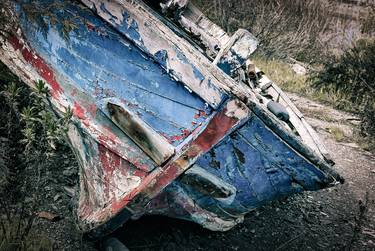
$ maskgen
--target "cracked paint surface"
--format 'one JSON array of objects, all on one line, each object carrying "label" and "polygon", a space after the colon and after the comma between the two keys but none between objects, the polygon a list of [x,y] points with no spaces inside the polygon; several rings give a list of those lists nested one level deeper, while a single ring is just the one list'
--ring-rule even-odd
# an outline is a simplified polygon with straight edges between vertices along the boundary
[{"label": "cracked paint surface", "polygon": [[[211,109],[206,106],[205,102],[196,95],[192,95],[179,83],[174,80],[157,64],[150,59],[128,40],[122,38],[110,27],[96,17],[89,11],[84,11],[73,5],[66,5],[66,12],[56,11],[57,19],[62,15],[69,18],[70,14],[78,28],[71,33],[68,41],[62,37],[60,31],[53,27],[48,28],[46,38],[38,28],[30,24],[30,20],[24,19],[22,28],[30,44],[49,64],[54,66],[55,70],[82,92],[94,98],[96,106],[105,114],[109,115],[106,106],[109,99],[116,100],[132,110],[142,119],[176,146],[187,137],[186,132],[191,131],[204,122],[206,116],[198,117],[194,116],[203,111],[209,116]],[[73,15],[79,15],[85,20],[84,24],[80,19],[73,19]],[[107,35],[98,34],[95,30],[105,30]],[[86,22],[90,24],[90,28],[87,28]],[[51,83],[56,87],[55,81]],[[129,19],[124,17],[124,22]]]}]

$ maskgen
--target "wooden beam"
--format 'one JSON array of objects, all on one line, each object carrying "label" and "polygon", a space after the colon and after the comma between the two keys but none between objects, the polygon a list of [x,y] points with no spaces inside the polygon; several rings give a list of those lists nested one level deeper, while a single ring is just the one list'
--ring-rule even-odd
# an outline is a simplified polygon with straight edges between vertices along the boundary
[{"label": "wooden beam", "polygon": [[214,65],[218,65],[218,67],[222,69],[225,73],[234,78],[238,73],[241,67],[246,64],[246,62],[250,57],[251,54],[256,50],[258,43],[257,39],[248,31],[244,29],[239,29],[231,38],[227,44],[224,47],[223,46],[213,62]]},{"label": "wooden beam", "polygon": [[181,26],[190,33],[192,33],[199,38],[199,39],[207,48],[206,53],[213,58],[216,58],[218,52],[227,44],[231,37],[219,26],[214,23],[210,20],[195,6],[191,3],[189,3],[178,21]]},{"label": "wooden beam", "polygon": [[115,104],[109,103],[107,105],[108,110],[113,122],[126,134],[151,158],[160,166],[174,154],[174,147],[163,137],[156,132],[148,125],[136,115],[129,110],[124,107]]}]

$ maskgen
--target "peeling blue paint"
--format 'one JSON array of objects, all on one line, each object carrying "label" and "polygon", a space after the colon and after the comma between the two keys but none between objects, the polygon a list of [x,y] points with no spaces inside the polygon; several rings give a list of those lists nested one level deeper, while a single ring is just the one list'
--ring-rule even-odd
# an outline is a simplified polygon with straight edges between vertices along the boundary
[{"label": "peeling blue paint", "polygon": [[232,49],[230,49],[227,55],[224,56],[217,64],[219,68],[225,72],[228,76],[235,77],[235,75],[234,75],[239,68],[245,64],[247,59],[249,59],[243,57],[234,50]]},{"label": "peeling blue paint", "polygon": [[217,177],[234,186],[237,190],[237,194],[232,204],[229,205],[211,197],[202,194],[185,184],[179,183],[179,186],[183,187],[199,206],[217,214],[222,218],[230,217],[234,215],[238,216],[275,199],[282,198],[292,194],[301,192],[305,190],[317,190],[322,188],[329,179],[326,175],[303,157],[290,148],[284,141],[277,136],[257,117],[255,115],[244,125],[225,139],[206,154],[199,159],[196,163]]},{"label": "peeling blue paint", "polygon": [[118,27],[119,31],[120,31],[128,35],[130,39],[141,42],[142,45],[142,39],[138,31],[138,25],[135,20],[131,20],[130,22],[129,14],[126,12],[124,12],[122,13],[123,17],[123,21]]},{"label": "peeling blue paint", "polygon": [[199,81],[204,81],[205,79],[204,75],[194,66],[193,67],[193,71],[195,76],[199,79],[201,80]]},{"label": "peeling blue paint", "polygon": [[[106,114],[106,98],[116,98],[137,114],[149,125],[169,139],[174,137],[173,144],[178,145],[186,136],[187,131],[192,131],[198,126],[205,121],[205,117],[195,117],[201,111],[205,111],[208,116],[212,111],[201,98],[185,89],[182,84],[172,79],[160,65],[167,55],[160,52],[160,62],[155,62],[146,55],[130,41],[124,38],[89,10],[84,11],[75,5],[65,3],[65,10],[57,10],[53,13],[58,17],[70,18],[78,28],[70,33],[68,42],[61,34],[62,26],[49,27],[45,38],[39,28],[32,24],[31,20],[23,19],[22,28],[33,48],[49,62],[60,75],[62,82],[69,82],[78,87],[87,94],[95,98],[97,106]],[[77,16],[95,26],[95,28],[104,30],[109,36],[104,37],[94,31],[88,29],[82,22],[72,17]],[[132,24],[127,32],[131,29],[135,31],[136,25]],[[56,1],[42,1],[48,3]]]},{"label": "peeling blue paint", "polygon": [[195,77],[201,81],[201,83],[204,79],[205,81],[205,78],[203,74],[193,65],[192,65],[186,57],[186,56],[182,54],[179,50],[176,50],[176,54],[178,59],[182,61],[183,63],[188,65],[192,67]]},{"label": "peeling blue paint", "polygon": [[232,67],[230,63],[226,60],[222,60],[218,63],[218,67],[222,70],[228,75],[231,76],[232,71]]},{"label": "peeling blue paint", "polygon": [[168,54],[166,50],[161,50],[159,51],[154,55],[157,62],[165,69],[167,69],[167,66]]}]

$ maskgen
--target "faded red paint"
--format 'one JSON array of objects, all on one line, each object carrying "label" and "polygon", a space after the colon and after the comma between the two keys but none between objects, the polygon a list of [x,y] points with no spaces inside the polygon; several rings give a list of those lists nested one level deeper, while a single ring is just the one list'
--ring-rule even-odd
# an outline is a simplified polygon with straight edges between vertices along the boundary
[{"label": "faded red paint", "polygon": [[77,95],[78,91],[75,87],[71,92],[71,96],[73,97]]},{"label": "faded red paint", "polygon": [[92,105],[91,103],[88,107],[88,111],[92,117],[95,117],[96,116],[97,108],[96,104],[94,102]]},{"label": "faded red paint", "polygon": [[199,110],[197,114],[194,115],[194,118],[197,119],[201,118],[202,117],[207,117],[207,115],[205,111]]},{"label": "faded red paint", "polygon": [[117,155],[107,149],[107,148],[100,144],[98,144],[98,152],[101,165],[103,172],[103,174],[101,178],[103,181],[103,190],[105,195],[107,199],[110,199],[111,195],[110,193],[112,188],[113,172],[114,170],[119,168],[121,160],[121,158]]},{"label": "faded red paint", "polygon": [[95,26],[95,25],[91,23],[86,21],[85,24],[88,30],[90,31],[94,31],[96,27]]},{"label": "faded red paint", "polygon": [[[93,213],[93,207],[86,198],[84,199],[79,201],[79,205],[78,212],[79,218],[84,219],[86,218]],[[81,196],[83,196],[82,193]]]},{"label": "faded red paint", "polygon": [[[122,200],[112,204],[111,208],[113,213],[115,214],[119,212],[131,202],[140,192],[148,194],[154,193],[153,188],[155,187],[160,188],[164,188],[180,174],[180,170],[179,166],[175,163],[171,163],[171,164],[166,166],[158,171],[152,173],[145,177],[140,186],[135,189],[126,195]],[[151,183],[151,187],[149,186]]]},{"label": "faded red paint", "polygon": [[98,146],[99,158],[102,164],[104,175],[112,175],[113,171],[119,167],[121,162],[121,158],[116,154],[112,152],[107,148],[104,146],[100,144],[98,144]]},{"label": "faded red paint", "polygon": [[[137,168],[143,172],[148,172],[153,169],[149,165],[142,163],[142,159],[137,159],[133,157],[132,157],[129,152],[126,157],[122,154],[116,150],[116,145],[119,144],[119,140],[116,135],[112,132],[110,128],[104,127],[102,129],[103,131],[98,135],[98,139],[99,143],[112,151],[120,156],[123,156],[124,159],[130,163],[136,168]],[[94,130],[96,129],[91,129]]]},{"label": "faded red paint", "polygon": [[111,144],[116,144],[119,140],[119,138],[113,133],[113,129],[109,126],[102,126],[102,129],[103,133],[101,134],[105,135],[106,139],[110,141],[111,142],[113,143]]},{"label": "faded red paint", "polygon": [[191,134],[191,131],[187,129],[183,129],[182,132],[183,137],[185,138]]},{"label": "faded red paint", "polygon": [[[135,172],[139,170],[140,171],[149,173],[147,172],[151,172],[149,171],[153,170],[153,166],[151,169],[149,165],[145,164],[142,163],[142,160],[138,161],[140,160],[133,159],[128,161],[132,164],[137,168]],[[139,175],[134,174],[137,176]]]},{"label": "faded red paint", "polygon": [[158,131],[158,133],[162,136],[171,144],[174,142],[172,140],[166,133]]},{"label": "faded red paint", "polygon": [[[105,146],[98,143],[94,145],[89,146],[97,150],[98,159],[95,163],[97,170],[100,170],[99,177],[95,177],[89,174],[87,178],[83,180],[86,184],[85,196],[80,200],[79,215],[82,220],[90,218],[92,220],[100,222],[102,220],[106,220],[108,215],[112,213],[112,206],[118,204],[116,195],[120,192],[120,184],[115,181],[123,182],[114,176],[120,174],[126,177],[130,175],[136,176],[141,178],[141,181],[148,174],[137,169],[127,161],[123,159],[117,154],[109,149]],[[92,204],[92,200],[89,198],[96,198],[98,192],[94,187],[100,185],[99,191],[101,190],[104,192],[98,196],[100,199],[100,204]],[[95,185],[95,180],[99,180],[103,182]]]},{"label": "faded red paint", "polygon": [[187,137],[190,133],[188,135],[184,135],[184,133],[181,134],[183,135],[174,135],[170,136],[163,132],[159,132],[159,134],[163,136],[169,143],[173,144],[174,142],[182,140]]},{"label": "faded red paint", "polygon": [[44,80],[48,83],[51,88],[50,92],[51,92],[52,97],[53,97],[57,99],[63,92],[62,88],[61,87],[56,80],[54,74],[53,70],[51,69],[43,59],[34,52],[28,49],[16,36],[12,36],[9,40],[10,44],[12,45],[15,50],[19,50],[26,61],[26,62],[30,63],[33,67]]},{"label": "faded red paint", "polygon": [[72,111],[74,116],[82,120],[86,120],[87,118],[85,112],[85,110],[76,102],[74,102],[74,105]]},{"label": "faded red paint", "polygon": [[120,138],[113,132],[113,128],[108,125],[104,125],[95,123],[95,119],[98,108],[95,104],[88,103],[84,100],[80,100],[74,103],[72,111],[74,116],[78,118],[84,127],[93,135],[94,135],[99,143],[115,153],[116,154],[122,157],[141,170],[149,172],[150,168],[148,165],[144,164],[140,161],[125,152],[125,155],[117,150],[116,146],[120,144]]},{"label": "faded red paint", "polygon": [[205,152],[211,149],[214,144],[218,143],[218,142],[238,121],[238,119],[231,117],[225,116],[226,110],[227,109],[223,109],[225,110],[215,115],[206,128],[203,133],[200,134],[194,142],[194,144],[198,146]]},{"label": "faded red paint", "polygon": [[147,172],[141,170],[136,168],[134,168],[133,172],[132,170],[132,175],[137,176],[143,178],[147,176]]},{"label": "faded red paint", "polygon": [[103,133],[102,133],[98,135],[98,140],[100,144],[104,145],[109,148],[111,148],[110,144],[115,144],[118,142],[110,136],[108,136]]}]

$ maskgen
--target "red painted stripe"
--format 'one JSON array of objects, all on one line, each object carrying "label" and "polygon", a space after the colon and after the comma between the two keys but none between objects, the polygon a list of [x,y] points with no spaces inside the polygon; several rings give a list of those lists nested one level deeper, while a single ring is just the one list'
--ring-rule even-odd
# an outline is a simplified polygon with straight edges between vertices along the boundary
[{"label": "red painted stripe", "polygon": [[50,92],[51,92],[52,97],[57,98],[58,98],[63,91],[61,87],[57,81],[56,81],[53,70],[52,70],[42,58],[34,52],[28,49],[23,42],[20,41],[16,36],[12,36],[8,40],[15,50],[19,50],[21,53],[24,59],[33,66],[33,67],[39,74],[49,85],[51,88]]}]

